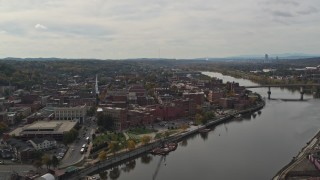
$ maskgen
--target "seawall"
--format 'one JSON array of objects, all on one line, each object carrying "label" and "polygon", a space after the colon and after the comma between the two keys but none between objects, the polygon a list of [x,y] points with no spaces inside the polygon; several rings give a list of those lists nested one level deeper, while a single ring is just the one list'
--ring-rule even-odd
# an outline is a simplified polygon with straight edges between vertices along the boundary
[{"label": "seawall", "polygon": [[261,109],[265,106],[265,102],[261,101],[257,106],[237,112],[237,113],[227,115],[218,119],[210,120],[207,124],[200,126],[197,129],[176,135],[170,136],[166,138],[162,141],[158,140],[130,151],[120,153],[113,156],[92,166],[82,169],[72,174],[68,175],[61,179],[78,179],[85,176],[89,174],[92,174],[99,171],[100,169],[110,167],[114,165],[133,158],[138,157],[138,156],[147,152],[159,146],[164,142],[179,142],[184,139],[194,134],[195,134],[199,133],[199,129],[200,129],[217,125],[222,123],[233,118],[234,118],[235,115],[239,114],[243,114],[257,111]]}]

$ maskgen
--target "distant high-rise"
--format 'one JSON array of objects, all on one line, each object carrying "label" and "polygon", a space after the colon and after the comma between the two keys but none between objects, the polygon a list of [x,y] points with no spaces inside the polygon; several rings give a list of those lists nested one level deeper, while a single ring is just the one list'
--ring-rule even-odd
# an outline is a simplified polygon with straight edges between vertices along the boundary
[{"label": "distant high-rise", "polygon": [[96,75],[95,87],[96,101],[97,106],[98,105],[100,101],[99,97],[99,93],[98,82],[98,76]]},{"label": "distant high-rise", "polygon": [[265,61],[268,62],[269,58],[268,54],[265,54]]},{"label": "distant high-rise", "polygon": [[96,75],[95,88],[95,92],[98,96],[99,95],[98,82],[98,76]]}]

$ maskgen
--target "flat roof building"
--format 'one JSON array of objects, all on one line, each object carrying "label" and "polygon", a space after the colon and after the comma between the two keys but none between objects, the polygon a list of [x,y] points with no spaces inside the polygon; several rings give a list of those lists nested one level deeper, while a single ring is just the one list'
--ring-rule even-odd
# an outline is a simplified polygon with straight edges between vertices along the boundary
[{"label": "flat roof building", "polygon": [[23,127],[20,127],[11,132],[10,135],[14,135],[18,137],[20,137],[24,139],[29,139],[37,137],[39,138],[46,137],[51,137],[57,140],[62,140],[64,132],[68,132],[72,129],[77,125],[77,121],[65,121],[59,120],[61,121],[38,121]]}]

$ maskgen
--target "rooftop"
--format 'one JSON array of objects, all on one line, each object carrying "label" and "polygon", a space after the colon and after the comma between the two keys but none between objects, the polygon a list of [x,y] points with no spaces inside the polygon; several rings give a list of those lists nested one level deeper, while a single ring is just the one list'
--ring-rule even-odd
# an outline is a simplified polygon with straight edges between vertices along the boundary
[{"label": "rooftop", "polygon": [[27,134],[25,133],[44,132],[61,133],[69,131],[73,128],[74,128],[77,123],[76,121],[65,121],[59,120],[61,121],[38,121],[28,125],[23,126],[25,127],[20,127],[10,132],[10,135],[15,134],[15,135],[19,135],[22,133]]}]

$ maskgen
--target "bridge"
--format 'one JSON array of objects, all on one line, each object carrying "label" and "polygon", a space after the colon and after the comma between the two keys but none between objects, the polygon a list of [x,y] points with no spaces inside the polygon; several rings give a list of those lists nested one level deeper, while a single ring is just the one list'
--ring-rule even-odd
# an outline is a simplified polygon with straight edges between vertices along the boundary
[{"label": "bridge", "polygon": [[257,88],[268,88],[268,99],[271,99],[271,87],[299,87],[300,89],[300,98],[301,102],[303,100],[304,90],[305,87],[315,87],[319,88],[320,86],[320,84],[276,84],[274,85],[263,85],[249,86],[245,86],[246,89]]}]

